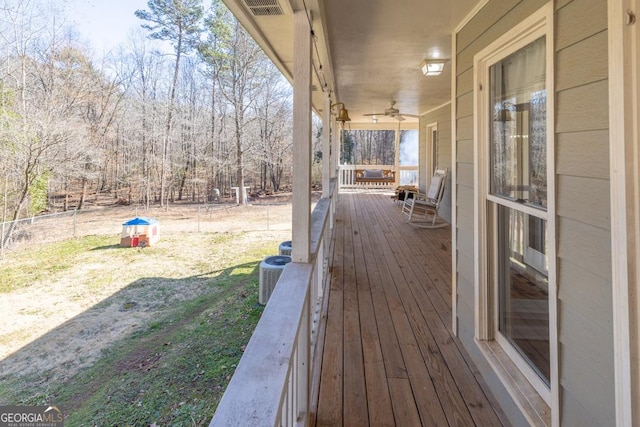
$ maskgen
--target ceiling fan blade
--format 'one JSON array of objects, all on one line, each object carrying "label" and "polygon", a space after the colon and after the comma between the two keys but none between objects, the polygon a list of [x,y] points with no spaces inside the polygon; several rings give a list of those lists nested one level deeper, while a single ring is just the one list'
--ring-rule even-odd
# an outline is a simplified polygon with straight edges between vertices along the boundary
[{"label": "ceiling fan blade", "polygon": [[370,113],[366,114],[363,114],[363,116],[384,116],[387,114],[383,113]]},{"label": "ceiling fan blade", "polygon": [[407,120],[402,116],[404,115],[398,114],[397,114],[393,116],[396,120],[401,121]]}]

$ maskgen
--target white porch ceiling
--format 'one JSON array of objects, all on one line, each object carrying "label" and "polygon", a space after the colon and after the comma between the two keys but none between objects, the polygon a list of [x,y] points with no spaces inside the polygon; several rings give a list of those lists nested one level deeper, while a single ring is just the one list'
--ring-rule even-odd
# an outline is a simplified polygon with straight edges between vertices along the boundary
[{"label": "white porch ceiling", "polygon": [[[344,102],[355,127],[358,123],[371,124],[371,118],[362,114],[383,112],[392,100],[396,101],[395,107],[405,114],[421,115],[449,101],[451,94],[451,40],[454,29],[471,11],[480,0],[222,0],[247,29],[288,79],[292,80],[293,48],[293,11],[306,10],[312,18],[313,31],[316,37],[314,52],[314,65],[317,70],[322,64],[323,72],[319,80],[314,75],[313,106],[320,112],[323,104],[322,88],[325,80],[333,95],[331,100]],[[426,78],[419,68],[423,59],[447,58],[444,71],[440,76]],[[273,16],[255,16],[247,5],[271,3],[278,2],[284,14]],[[398,123],[393,119],[381,116],[378,123]],[[417,120],[407,118],[406,125]]]}]

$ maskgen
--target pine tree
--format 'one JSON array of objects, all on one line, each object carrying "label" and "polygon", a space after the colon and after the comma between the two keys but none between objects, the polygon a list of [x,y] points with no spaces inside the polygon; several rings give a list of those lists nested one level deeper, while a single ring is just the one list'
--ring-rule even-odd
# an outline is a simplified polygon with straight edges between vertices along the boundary
[{"label": "pine tree", "polygon": [[201,31],[201,22],[203,14],[202,0],[150,0],[146,3],[150,11],[142,10],[136,10],[135,16],[150,23],[141,26],[150,31],[150,38],[165,41],[172,43],[176,57],[174,65],[174,72],[167,115],[164,141],[163,146],[163,154],[161,176],[160,204],[164,206],[166,188],[167,174],[171,141],[170,137],[172,126],[172,120],[179,74],[181,55],[189,53],[197,44]]}]

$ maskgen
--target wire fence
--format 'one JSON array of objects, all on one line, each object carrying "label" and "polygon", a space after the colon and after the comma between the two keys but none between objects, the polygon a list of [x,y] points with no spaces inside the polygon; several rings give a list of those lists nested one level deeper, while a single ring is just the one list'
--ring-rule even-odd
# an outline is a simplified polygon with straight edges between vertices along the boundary
[{"label": "wire fence", "polygon": [[6,253],[29,245],[55,242],[90,235],[120,235],[123,223],[136,216],[152,217],[160,222],[161,234],[201,232],[232,232],[287,229],[291,228],[289,203],[274,203],[270,204],[239,205],[227,204],[184,205],[170,205],[164,208],[155,207],[148,210],[138,207],[119,207],[69,211],[38,216],[20,220],[0,223],[0,256],[4,257]]}]

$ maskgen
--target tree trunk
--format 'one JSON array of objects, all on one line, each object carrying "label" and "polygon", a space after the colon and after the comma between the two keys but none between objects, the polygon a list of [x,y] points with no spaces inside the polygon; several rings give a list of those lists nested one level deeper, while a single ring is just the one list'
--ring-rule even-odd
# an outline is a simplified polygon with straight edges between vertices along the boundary
[{"label": "tree trunk", "polygon": [[239,199],[241,204],[246,204],[246,200],[247,198],[245,193],[244,182],[243,155],[241,140],[240,125],[239,121],[236,121],[236,176],[238,188]]},{"label": "tree trunk", "polygon": [[170,160],[171,139],[172,119],[176,95],[176,90],[178,83],[179,71],[182,46],[182,35],[179,34],[176,50],[176,59],[174,69],[173,79],[171,89],[170,100],[167,113],[167,117],[165,129],[165,133],[163,145],[163,153],[161,171],[161,182],[160,205],[164,207],[167,176]]},{"label": "tree trunk", "polygon": [[81,210],[83,207],[84,201],[85,203],[87,185],[87,181],[86,177],[83,177],[82,180],[81,194],[79,202],[77,208],[77,210]]}]

